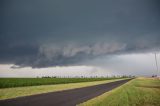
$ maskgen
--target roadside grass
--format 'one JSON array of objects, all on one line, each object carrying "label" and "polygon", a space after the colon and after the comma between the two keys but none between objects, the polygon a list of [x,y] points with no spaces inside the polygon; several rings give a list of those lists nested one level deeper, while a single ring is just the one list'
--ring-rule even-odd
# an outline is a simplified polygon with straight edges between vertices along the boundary
[{"label": "roadside grass", "polygon": [[118,79],[120,78],[0,78],[0,88],[5,88],[16,87],[29,86],[42,85],[46,85],[61,84],[73,83],[84,82],[99,81],[105,80]]},{"label": "roadside grass", "polygon": [[160,80],[151,78],[136,78],[138,79],[134,79],[127,83],[111,91],[107,92],[102,95],[92,99],[88,101],[78,105],[81,106],[160,106]]},{"label": "roadside grass", "polygon": [[120,80],[129,79],[127,78],[123,78],[121,79],[114,79],[99,81],[86,82],[76,83],[62,84],[52,85],[48,85],[32,86],[21,87],[7,88],[1,88],[0,91],[0,100],[5,99],[9,99],[23,96],[27,96],[32,95],[44,93],[52,92],[65,90],[78,88],[90,86],[106,83],[107,83]]}]

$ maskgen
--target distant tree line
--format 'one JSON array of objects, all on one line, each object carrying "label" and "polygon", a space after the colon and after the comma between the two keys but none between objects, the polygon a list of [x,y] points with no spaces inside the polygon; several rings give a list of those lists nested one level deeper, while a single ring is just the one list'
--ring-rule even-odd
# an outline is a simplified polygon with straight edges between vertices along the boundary
[{"label": "distant tree line", "polygon": [[43,76],[41,77],[37,76],[37,78],[133,78],[136,76],[128,75],[115,75],[111,76]]}]

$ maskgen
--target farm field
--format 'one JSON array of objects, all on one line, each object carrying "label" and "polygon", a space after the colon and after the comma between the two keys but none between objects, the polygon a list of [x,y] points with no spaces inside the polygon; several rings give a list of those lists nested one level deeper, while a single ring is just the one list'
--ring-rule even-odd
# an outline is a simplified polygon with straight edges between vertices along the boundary
[{"label": "farm field", "polygon": [[78,106],[160,106],[160,80],[151,78],[138,78],[131,81],[124,85],[113,90],[103,94],[104,95],[99,96],[81,104]]},{"label": "farm field", "polygon": [[93,81],[93,80],[90,82],[82,82],[76,83],[60,84],[48,85],[32,86],[19,87],[5,88],[1,88],[0,91],[0,99],[6,99],[18,97],[22,96],[26,96],[31,95],[45,93],[50,92],[54,92],[59,91],[71,89],[84,87],[96,85],[101,84],[112,82],[120,80],[128,79],[127,78],[115,79],[111,78],[113,79],[108,79],[104,80],[104,79],[100,81],[100,78],[99,81]]},{"label": "farm field", "polygon": [[61,84],[73,83],[84,82],[99,81],[106,80],[117,79],[121,79],[119,78],[0,78],[0,88],[5,88],[16,87],[31,86],[42,85],[46,85]]}]

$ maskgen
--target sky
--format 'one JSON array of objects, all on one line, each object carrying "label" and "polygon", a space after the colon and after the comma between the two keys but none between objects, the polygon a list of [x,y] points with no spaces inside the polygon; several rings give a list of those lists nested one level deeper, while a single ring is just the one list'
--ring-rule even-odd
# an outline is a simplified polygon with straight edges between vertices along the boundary
[{"label": "sky", "polygon": [[26,0],[1,0],[0,3],[0,77],[32,77],[49,75],[66,76],[87,76],[96,75],[100,76],[115,75],[133,75],[148,76],[156,73],[154,55],[155,51],[159,60],[160,38],[160,0]]}]

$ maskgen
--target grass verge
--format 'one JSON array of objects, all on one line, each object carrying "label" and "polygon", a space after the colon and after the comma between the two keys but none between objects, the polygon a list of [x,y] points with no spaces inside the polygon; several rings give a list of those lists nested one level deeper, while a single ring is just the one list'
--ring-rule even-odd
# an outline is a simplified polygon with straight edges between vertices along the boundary
[{"label": "grass verge", "polygon": [[137,78],[111,91],[107,92],[102,95],[90,100],[79,105],[80,106],[160,106],[160,80],[151,78]]},{"label": "grass verge", "polygon": [[124,78],[122,79],[115,79],[109,80],[99,81],[87,82],[75,83],[65,84],[49,85],[33,86],[22,87],[8,88],[4,88],[0,89],[0,98],[1,100],[4,99],[17,98],[15,97],[26,96],[31,95],[44,93],[51,92],[66,90],[71,89],[83,87],[96,85],[100,84],[107,83],[115,81],[127,79],[128,78]]}]

